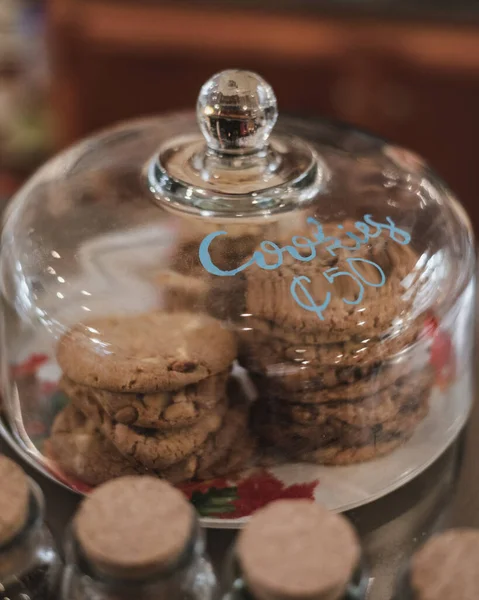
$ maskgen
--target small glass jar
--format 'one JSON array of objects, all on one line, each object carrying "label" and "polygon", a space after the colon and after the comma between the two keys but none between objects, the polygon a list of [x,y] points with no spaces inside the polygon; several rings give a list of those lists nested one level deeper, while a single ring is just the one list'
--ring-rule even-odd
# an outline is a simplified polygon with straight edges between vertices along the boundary
[{"label": "small glass jar", "polygon": [[413,555],[407,567],[399,579],[393,600],[468,600],[479,596],[479,572],[477,568],[477,557],[479,553],[479,530],[465,528],[458,528],[449,530],[432,537]]},{"label": "small glass jar", "polygon": [[[217,589],[216,577],[206,553],[204,534],[199,525],[193,510],[179,492],[171,488],[165,483],[150,477],[132,476],[118,479],[98,488],[84,503],[75,518],[69,532],[66,547],[67,564],[64,575],[61,595],[64,600],[105,600],[135,598],[146,600],[213,600]],[[97,537],[93,530],[97,528],[100,532]]]},{"label": "small glass jar", "polygon": [[[4,465],[8,462],[8,472],[5,477],[2,476],[0,491],[0,506],[4,509],[1,515],[2,521],[0,530],[4,531],[7,526],[12,534],[0,544],[0,599],[5,600],[53,600],[58,590],[58,584],[61,571],[61,564],[53,538],[44,521],[44,502],[43,495],[38,485],[28,478],[19,467],[4,457],[0,457],[0,471],[5,475]],[[5,504],[1,496],[13,497],[17,508],[13,511],[5,510]],[[25,484],[20,483],[20,487],[27,490],[25,513],[21,516],[20,508],[23,502],[24,495],[18,484],[24,478]],[[11,485],[11,478],[15,478],[15,484]],[[21,524],[17,529],[15,522]],[[16,516],[13,521],[14,512]]]},{"label": "small glass jar", "polygon": [[369,581],[356,532],[345,517],[331,513],[319,505],[303,500],[280,500],[272,503],[267,507],[256,512],[242,531],[230,553],[229,560],[226,565],[222,583],[224,600],[342,600],[366,600]]}]

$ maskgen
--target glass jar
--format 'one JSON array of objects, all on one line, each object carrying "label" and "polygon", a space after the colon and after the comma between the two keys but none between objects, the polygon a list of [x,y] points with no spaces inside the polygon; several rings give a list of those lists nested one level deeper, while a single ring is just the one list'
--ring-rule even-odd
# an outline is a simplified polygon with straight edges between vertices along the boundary
[{"label": "glass jar", "polygon": [[467,215],[451,191],[416,155],[360,131],[321,120],[278,118],[274,91],[259,75],[231,70],[214,76],[200,91],[196,116],[181,114],[127,123],[80,143],[47,163],[23,188],[10,205],[3,232],[1,264],[4,393],[7,425],[5,431],[34,463],[70,487],[85,492],[109,478],[130,473],[151,473],[183,486],[209,524],[239,525],[256,507],[282,496],[316,498],[333,510],[349,510],[383,496],[419,475],[454,442],[468,418],[472,395],[472,359],[475,256],[473,235]]},{"label": "glass jar", "polygon": [[83,504],[75,517],[67,539],[66,551],[67,563],[63,580],[61,597],[70,600],[107,600],[123,598],[189,600],[212,600],[216,597],[217,583],[211,564],[205,552],[205,538],[191,507],[183,496],[167,484],[149,477],[129,477],[118,478],[98,488]]},{"label": "glass jar", "polygon": [[449,530],[436,535],[429,539],[412,557],[407,568],[400,578],[394,596],[394,600],[439,600],[449,598],[464,600],[475,597],[479,592],[479,577],[475,558],[479,549],[479,531],[472,529],[457,529]]},{"label": "glass jar", "polygon": [[257,511],[239,535],[230,553],[230,559],[226,566],[223,584],[223,600],[303,600],[307,598],[319,600],[366,600],[369,582],[356,532],[345,517],[330,512],[313,502],[301,500],[281,500]]},{"label": "glass jar", "polygon": [[0,470],[2,482],[0,493],[0,503],[2,518],[0,526],[0,600],[53,600],[58,589],[58,584],[61,572],[61,563],[51,534],[44,522],[44,502],[41,490],[32,480],[28,479],[20,468],[4,456],[0,456]]}]

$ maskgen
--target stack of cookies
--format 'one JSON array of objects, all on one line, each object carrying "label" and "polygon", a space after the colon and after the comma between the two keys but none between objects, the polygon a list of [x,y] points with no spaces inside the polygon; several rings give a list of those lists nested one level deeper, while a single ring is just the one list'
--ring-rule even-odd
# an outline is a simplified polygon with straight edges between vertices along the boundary
[{"label": "stack of cookies", "polygon": [[170,311],[204,311],[219,319],[225,319],[236,310],[231,303],[234,299],[232,288],[242,288],[243,280],[241,276],[233,278],[229,277],[225,287],[223,278],[213,276],[202,266],[199,255],[199,247],[204,238],[219,231],[227,230],[226,235],[222,235],[213,240],[208,249],[208,253],[214,265],[222,270],[234,269],[249,257],[260,240],[262,231],[260,226],[229,224],[216,225],[195,219],[188,219],[183,222],[176,247],[168,268],[159,272],[155,280],[161,293],[163,308]]},{"label": "stack of cookies", "polygon": [[[240,362],[249,371],[260,393],[253,410],[253,423],[267,450],[281,451],[287,458],[330,464],[346,464],[366,460],[389,452],[410,437],[415,427],[427,414],[432,381],[427,352],[418,341],[422,328],[422,318],[411,314],[415,293],[414,266],[418,258],[411,247],[384,236],[352,252],[340,247],[332,253],[323,246],[316,246],[314,260],[301,261],[284,251],[280,268],[267,270],[254,265],[246,271],[245,303],[240,328]],[[337,227],[335,239],[341,240],[341,232],[349,229],[345,222]],[[312,252],[301,237],[305,257]],[[293,280],[302,282],[295,288],[296,299],[291,292]],[[324,272],[338,275],[329,279],[324,276]],[[351,240],[346,240],[343,246],[351,246]]]},{"label": "stack of cookies", "polygon": [[[63,373],[61,387],[71,402],[57,417],[48,446],[50,454],[65,472],[90,485],[96,485],[112,477],[135,472],[153,472],[174,482],[198,478],[208,478],[237,470],[244,465],[253,453],[253,444],[248,435],[248,405],[238,385],[230,377],[231,366],[236,357],[236,343],[234,335],[213,318],[183,313],[154,312],[133,316],[100,319],[74,327],[63,336],[58,344],[57,357]],[[236,443],[240,438],[243,443],[241,447]]]},{"label": "stack of cookies", "polygon": [[251,258],[251,256],[264,237],[277,237],[285,231],[291,231],[298,222],[302,222],[304,215],[298,211],[298,215],[279,218],[269,221],[265,224],[239,224],[230,222],[218,224],[191,219],[185,220],[179,232],[177,245],[167,269],[164,269],[157,274],[156,283],[160,291],[162,308],[171,311],[202,311],[222,320],[234,321],[244,301],[245,277],[241,272],[232,277],[228,276],[224,277],[213,275],[202,265],[200,258],[200,244],[209,235],[222,232],[219,236],[215,237],[208,246],[207,251],[208,256],[214,266],[225,272],[236,269]]}]

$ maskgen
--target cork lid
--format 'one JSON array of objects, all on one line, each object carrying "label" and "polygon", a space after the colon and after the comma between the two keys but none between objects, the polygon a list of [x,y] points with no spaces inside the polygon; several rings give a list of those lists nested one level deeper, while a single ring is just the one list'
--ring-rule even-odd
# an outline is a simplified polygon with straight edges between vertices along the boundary
[{"label": "cork lid", "polygon": [[348,521],[340,515],[332,513],[318,504],[305,500],[292,501],[286,500],[273,503],[255,513],[239,537],[237,547],[237,556],[245,581],[255,596],[261,600],[284,599],[320,599],[334,600],[341,597],[360,560],[360,546],[356,533]]},{"label": "cork lid", "polygon": [[479,531],[470,529],[455,529],[433,537],[416,553],[411,562],[410,584],[414,593],[414,598],[418,600],[476,600],[479,596],[479,570],[477,566],[479,551]]},{"label": "cork lid", "polygon": [[125,578],[135,578],[149,575],[167,568],[179,558],[191,536],[193,524],[193,510],[183,494],[161,480],[146,476],[129,476],[113,480],[97,488],[82,504],[74,519],[73,526],[77,539],[85,555],[97,570],[107,575]]},{"label": "cork lid", "polygon": [[0,456],[0,547],[9,542],[14,536],[20,532],[25,525],[28,515],[30,491],[28,478],[21,468],[11,460],[4,456]]}]

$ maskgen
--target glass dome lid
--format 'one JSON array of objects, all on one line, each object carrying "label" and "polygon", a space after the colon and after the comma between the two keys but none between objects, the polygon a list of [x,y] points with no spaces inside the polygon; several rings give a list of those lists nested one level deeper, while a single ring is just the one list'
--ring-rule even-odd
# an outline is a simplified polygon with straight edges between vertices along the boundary
[{"label": "glass dome lid", "polygon": [[[75,145],[46,164],[14,198],[6,215],[2,237],[1,280],[4,305],[4,367],[11,390],[5,394],[10,424],[21,444],[43,461],[47,452],[32,432],[38,420],[60,433],[90,421],[130,468],[144,468],[178,481],[212,474],[201,462],[207,454],[204,445],[230,413],[217,399],[239,395],[225,390],[231,368],[247,379],[246,393],[259,400],[252,408],[253,433],[244,434],[255,448],[286,452],[287,459],[330,464],[355,463],[386,453],[402,443],[423,419],[440,370],[446,387],[458,378],[460,352],[469,356],[475,256],[471,225],[459,202],[422,160],[410,152],[352,128],[320,119],[279,118],[274,91],[255,73],[231,70],[213,76],[200,91],[196,112],[164,116],[126,123]],[[58,416],[55,401],[32,399],[43,385],[21,377],[34,360],[37,375],[70,399],[78,413]],[[452,404],[457,414],[440,413],[444,423],[433,431],[455,435],[464,421],[468,407]],[[175,460],[161,454],[172,431],[182,431]],[[408,470],[403,463],[394,475],[386,469],[380,490],[391,489]],[[55,447],[55,438],[47,434],[47,448]],[[311,422],[322,426],[311,434]]]},{"label": "glass dome lid", "polygon": [[[276,99],[270,86],[254,73],[229,70],[211,78],[200,91],[196,117],[202,136],[192,116],[183,114],[129,123],[82,142],[51,161],[33,177],[11,204],[3,232],[2,267],[4,297],[25,322],[40,323],[57,337],[69,326],[71,311],[87,323],[99,310],[97,303],[106,298],[107,310],[138,310],[153,299],[142,272],[169,265],[178,274],[208,278],[227,295],[240,281],[253,282],[246,294],[227,312],[234,322],[261,321],[261,328],[301,329],[310,336],[344,337],[344,331],[360,337],[389,335],[432,309],[440,314],[448,311],[471,278],[474,258],[471,228],[468,219],[451,193],[415,155],[361,132],[321,120],[280,119],[272,134],[277,117]],[[110,269],[108,261],[123,243],[126,254]],[[136,255],[136,248],[150,244],[149,249]],[[210,300],[221,303],[217,291]],[[133,291],[133,280],[142,284]],[[154,295],[161,295],[161,282]]]}]

